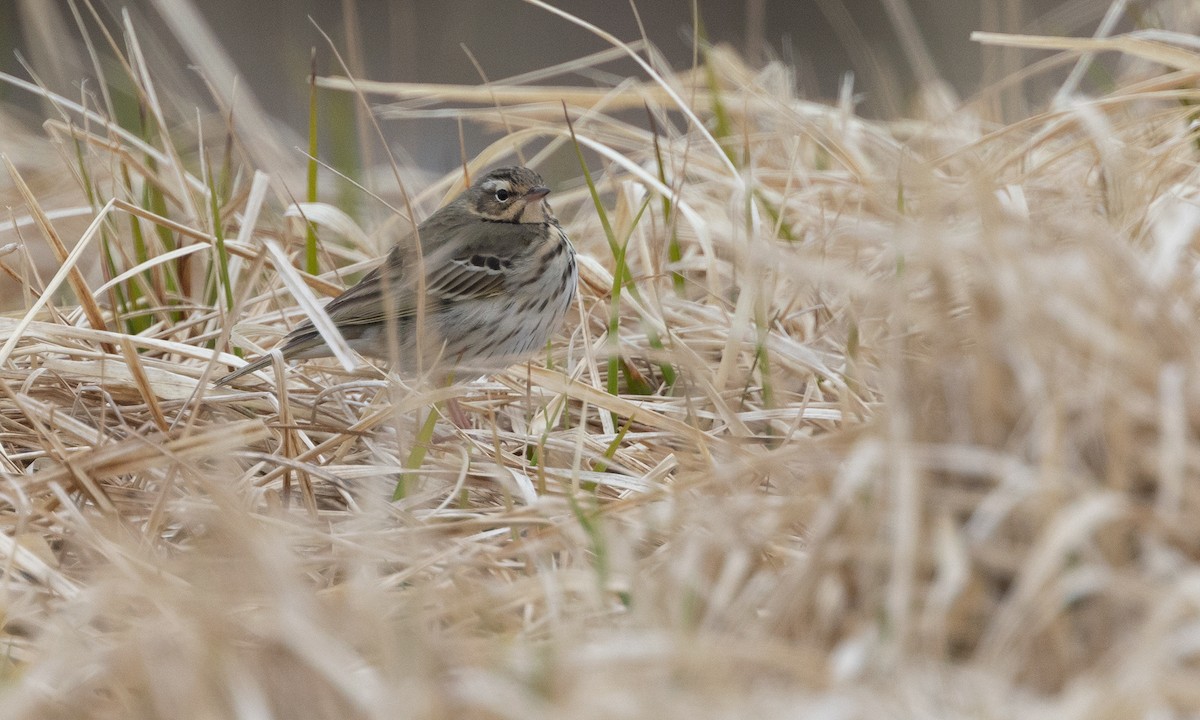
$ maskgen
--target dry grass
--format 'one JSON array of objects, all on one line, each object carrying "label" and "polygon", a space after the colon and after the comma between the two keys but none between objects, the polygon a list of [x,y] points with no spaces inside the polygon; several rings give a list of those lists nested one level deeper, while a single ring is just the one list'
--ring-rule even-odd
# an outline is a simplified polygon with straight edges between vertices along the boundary
[{"label": "dry grass", "polygon": [[[1122,38],[1069,51],[1114,50],[1139,58],[1106,96],[1075,98],[1009,127],[989,126],[969,106],[937,119],[884,124],[792,97],[786,67],[754,70],[720,50],[698,71],[670,72],[644,47],[647,74],[614,88],[434,88],[387,85],[369,90],[401,99],[386,114],[447,114],[505,129],[505,137],[473,158],[472,171],[522,155],[532,165],[573,155],[562,99],[605,203],[599,214],[582,181],[556,191],[556,208],[585,257],[579,306],[547,355],[495,377],[431,390],[367,368],[348,373],[335,362],[297,364],[279,381],[219,390],[201,381],[238,364],[233,349],[256,355],[301,317],[297,293],[331,294],[378,255],[389,229],[369,236],[321,204],[303,208],[323,224],[322,276],[299,271],[305,232],[282,212],[296,176],[255,176],[243,133],[224,161],[221,119],[204,132],[165,111],[131,34],[124,48],[156,130],[140,138],[70,109],[47,127],[91,199],[97,223],[63,243],[78,249],[39,280],[24,261],[1,258],[42,300],[0,321],[0,646],[0,704],[6,717],[1009,717],[1181,717],[1200,712],[1200,484],[1200,189],[1195,52]],[[37,189],[21,193],[20,168],[7,195],[25,247],[46,245],[53,227]],[[426,416],[457,397],[469,427],[438,417],[424,456],[413,452]],[[455,171],[411,199],[425,213],[463,181]],[[624,252],[633,280],[613,298],[615,263],[601,213]],[[105,286],[87,266],[106,247],[114,259]],[[218,268],[227,247],[231,311]]]}]

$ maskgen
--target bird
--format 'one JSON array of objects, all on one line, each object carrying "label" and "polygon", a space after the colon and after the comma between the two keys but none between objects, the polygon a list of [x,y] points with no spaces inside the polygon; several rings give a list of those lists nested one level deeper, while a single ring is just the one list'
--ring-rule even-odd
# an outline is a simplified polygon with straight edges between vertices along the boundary
[{"label": "bird", "polygon": [[[417,226],[390,249],[381,263],[355,284],[329,302],[325,310],[351,349],[365,356],[399,361],[401,372],[471,372],[478,376],[503,370],[545,345],[562,324],[575,295],[578,276],[575,248],[545,199],[550,191],[536,171],[514,165],[491,170]],[[305,321],[288,333],[279,350],[285,360],[331,357],[333,353],[311,321]],[[216,386],[227,385],[270,364],[272,352],[216,380]],[[423,285],[424,303],[419,302]]]}]

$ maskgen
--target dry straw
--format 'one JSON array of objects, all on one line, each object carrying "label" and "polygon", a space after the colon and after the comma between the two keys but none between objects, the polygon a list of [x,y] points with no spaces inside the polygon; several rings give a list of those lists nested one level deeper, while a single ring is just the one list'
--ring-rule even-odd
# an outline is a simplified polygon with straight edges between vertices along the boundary
[{"label": "dry straw", "polygon": [[[981,41],[1080,53],[1116,52],[1125,71],[1107,93],[1064,97],[1056,107],[1007,126],[989,124],[972,103],[940,117],[887,124],[795,97],[786,66],[749,67],[727,49],[706,50],[696,70],[671,71],[645,41],[522,78],[472,88],[321,79],[321,86],[363,94],[386,117],[443,116],[506,131],[467,163],[469,174],[500,162],[586,161],[589,182],[561,182],[554,205],[582,253],[580,297],[560,338],[526,366],[448,387],[426,387],[380,369],[313,361],[264,373],[256,386],[214,389],[208,379],[269,348],[293,325],[370,264],[393,232],[368,233],[326,204],[300,204],[296,168],[270,167],[258,139],[271,125],[238,121],[246,106],[217,97],[225,120],[175,116],[127,18],[115,39],[88,22],[88,40],[123,62],[152,130],[131,134],[93,97],[86,107],[20,80],[54,104],[46,129],[61,159],[9,165],[5,243],[50,245],[60,262],[47,274],[12,252],[0,259],[31,297],[0,323],[0,703],[5,717],[940,717],[1181,717],[1200,713],[1196,635],[1200,614],[1200,363],[1200,219],[1195,38],[1144,36],[1097,40],[980,36]],[[68,169],[78,180],[91,226],[66,237],[33,179]],[[642,73],[612,88],[570,84],[571,72],[620,55],[637,57]],[[426,213],[464,181],[456,169],[411,198]],[[299,217],[319,225],[321,275],[300,270],[306,232]],[[187,46],[203,72],[218,52],[197,32]],[[441,415],[453,398],[462,427]]]}]

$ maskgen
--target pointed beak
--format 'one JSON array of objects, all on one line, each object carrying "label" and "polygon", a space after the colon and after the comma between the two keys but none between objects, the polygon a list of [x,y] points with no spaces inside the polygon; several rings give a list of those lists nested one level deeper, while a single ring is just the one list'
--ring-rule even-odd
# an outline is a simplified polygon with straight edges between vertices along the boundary
[{"label": "pointed beak", "polygon": [[544,198],[550,193],[550,189],[543,186],[536,186],[528,191],[526,194],[526,202],[535,202]]}]

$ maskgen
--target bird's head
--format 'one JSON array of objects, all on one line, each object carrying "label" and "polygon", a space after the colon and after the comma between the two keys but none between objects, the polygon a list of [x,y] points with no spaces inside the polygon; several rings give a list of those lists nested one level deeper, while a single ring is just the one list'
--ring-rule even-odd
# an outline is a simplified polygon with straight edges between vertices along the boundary
[{"label": "bird's head", "polygon": [[550,192],[539,175],[528,168],[516,166],[495,169],[478,179],[467,192],[467,206],[471,212],[488,221],[499,222],[540,224],[548,221],[553,217],[545,198]]}]

